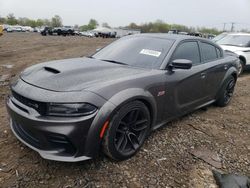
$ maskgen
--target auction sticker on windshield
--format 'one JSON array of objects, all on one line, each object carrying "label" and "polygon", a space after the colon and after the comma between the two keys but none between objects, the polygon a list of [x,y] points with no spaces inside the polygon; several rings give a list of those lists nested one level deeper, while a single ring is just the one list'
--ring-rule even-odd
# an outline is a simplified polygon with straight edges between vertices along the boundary
[{"label": "auction sticker on windshield", "polygon": [[141,54],[147,55],[151,56],[158,57],[161,55],[161,52],[153,50],[146,49],[142,49],[140,53]]}]

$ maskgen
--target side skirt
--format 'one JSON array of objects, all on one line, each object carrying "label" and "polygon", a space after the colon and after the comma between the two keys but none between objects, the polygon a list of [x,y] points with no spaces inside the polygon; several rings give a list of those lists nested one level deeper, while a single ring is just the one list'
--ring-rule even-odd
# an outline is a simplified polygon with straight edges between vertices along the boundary
[{"label": "side skirt", "polygon": [[152,131],[156,130],[161,127],[172,121],[181,117],[185,115],[187,115],[200,109],[208,106],[212,104],[217,100],[214,99],[212,100],[207,102],[191,110],[180,115],[176,116],[172,118],[167,119],[167,120],[160,123],[156,125],[152,128]]}]

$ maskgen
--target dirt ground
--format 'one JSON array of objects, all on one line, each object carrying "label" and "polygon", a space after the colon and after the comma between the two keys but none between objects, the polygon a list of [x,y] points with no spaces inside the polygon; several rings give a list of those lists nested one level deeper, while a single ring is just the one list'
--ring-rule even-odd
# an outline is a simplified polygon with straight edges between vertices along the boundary
[{"label": "dirt ground", "polygon": [[[44,160],[35,152],[25,146],[16,139],[10,130],[8,116],[5,107],[5,99],[8,93],[8,81],[0,81],[0,187],[23,187],[27,188],[40,187],[61,187],[65,188],[78,187],[172,187],[216,188],[211,170],[216,168],[224,173],[235,173],[250,176],[250,72],[246,72],[238,79],[236,91],[233,99],[229,107],[221,108],[210,106],[205,110],[201,110],[169,123],[164,127],[156,131],[149,137],[139,153],[131,159],[121,162],[114,162],[103,156],[93,160],[75,163],[66,163]],[[0,37],[0,79],[16,75],[26,67],[30,65],[50,60],[68,58],[89,55],[99,48],[111,42],[111,39],[92,39],[81,37],[67,37],[51,36],[43,37],[38,34],[20,33],[10,33]]]}]

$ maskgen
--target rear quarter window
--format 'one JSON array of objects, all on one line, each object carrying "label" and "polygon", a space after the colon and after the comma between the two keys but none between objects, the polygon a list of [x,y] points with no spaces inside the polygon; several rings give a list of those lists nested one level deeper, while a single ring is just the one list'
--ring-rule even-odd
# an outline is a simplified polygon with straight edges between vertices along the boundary
[{"label": "rear quarter window", "polygon": [[216,48],[217,53],[217,57],[220,58],[223,56],[221,50],[218,48]]},{"label": "rear quarter window", "polygon": [[218,58],[218,53],[217,48],[213,45],[207,43],[201,42],[200,45],[202,56],[204,62],[210,61],[214,60]]}]

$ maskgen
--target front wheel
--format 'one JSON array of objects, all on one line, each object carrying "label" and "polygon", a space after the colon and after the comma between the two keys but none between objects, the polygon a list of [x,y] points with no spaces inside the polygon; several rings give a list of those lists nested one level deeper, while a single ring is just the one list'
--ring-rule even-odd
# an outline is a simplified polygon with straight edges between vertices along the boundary
[{"label": "front wheel", "polygon": [[150,124],[151,120],[149,111],[145,104],[139,101],[133,101],[121,107],[119,111],[115,114],[110,123],[104,137],[103,144],[103,151],[106,155],[115,160],[125,160],[131,157],[136,154],[136,153],[140,148],[143,144],[150,130]]},{"label": "front wheel", "polygon": [[235,78],[233,76],[229,76],[224,82],[220,91],[218,97],[216,101],[216,105],[222,107],[224,107],[228,105],[231,100],[233,95],[236,82]]}]

